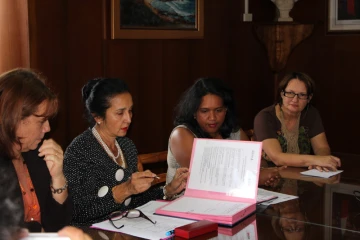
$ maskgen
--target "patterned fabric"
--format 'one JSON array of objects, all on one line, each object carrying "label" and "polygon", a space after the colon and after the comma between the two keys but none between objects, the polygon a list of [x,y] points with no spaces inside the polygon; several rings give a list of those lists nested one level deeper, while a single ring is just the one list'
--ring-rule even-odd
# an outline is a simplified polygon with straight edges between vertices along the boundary
[{"label": "patterned fabric", "polygon": [[129,138],[125,137],[116,138],[122,150],[127,164],[127,168],[123,168],[114,162],[107,154],[100,144],[96,139],[90,128],[75,138],[66,150],[64,157],[64,173],[68,181],[69,187],[73,196],[74,207],[72,224],[77,226],[88,225],[105,220],[110,213],[118,210],[123,211],[140,206],[151,200],[159,199],[163,197],[162,189],[158,187],[137,195],[132,196],[120,204],[115,202],[112,193],[112,188],[115,186],[125,182],[131,177],[131,174],[137,171],[137,151],[135,146]]}]

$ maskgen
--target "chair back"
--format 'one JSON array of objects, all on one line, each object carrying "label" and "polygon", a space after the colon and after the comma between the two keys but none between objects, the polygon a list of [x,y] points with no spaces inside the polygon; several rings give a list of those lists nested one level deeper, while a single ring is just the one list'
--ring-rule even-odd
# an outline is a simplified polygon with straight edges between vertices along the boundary
[{"label": "chair back", "polygon": [[167,182],[166,181],[167,161],[167,151],[163,151],[159,152],[149,153],[143,154],[139,154],[138,157],[138,162],[137,167],[138,165],[138,171],[143,171],[147,169],[149,169],[153,172],[157,174],[157,176],[161,178],[160,179],[156,179],[153,181],[153,185],[154,185]]},{"label": "chair back", "polygon": [[251,142],[252,141],[254,140],[254,130],[252,129],[247,129],[249,130],[244,130],[244,131]]}]

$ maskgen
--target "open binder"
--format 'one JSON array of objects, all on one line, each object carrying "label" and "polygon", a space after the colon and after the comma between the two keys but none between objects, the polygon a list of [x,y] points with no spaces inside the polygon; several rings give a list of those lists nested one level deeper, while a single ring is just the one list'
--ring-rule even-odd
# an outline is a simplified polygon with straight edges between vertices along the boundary
[{"label": "open binder", "polygon": [[178,199],[171,202],[160,208],[155,211],[156,214],[198,220],[207,220],[216,222],[225,225],[233,225],[247,216],[256,210],[256,200],[261,157],[262,143],[253,141],[244,141],[216,139],[202,139],[196,138],[194,141],[189,171],[190,174],[184,195]]}]

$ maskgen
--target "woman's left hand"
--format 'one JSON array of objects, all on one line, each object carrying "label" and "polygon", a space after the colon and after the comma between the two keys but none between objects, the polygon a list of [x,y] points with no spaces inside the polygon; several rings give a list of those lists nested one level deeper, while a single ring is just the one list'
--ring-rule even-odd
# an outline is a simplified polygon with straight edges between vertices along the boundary
[{"label": "woman's left hand", "polygon": [[38,156],[43,157],[48,169],[53,181],[57,179],[64,179],[63,168],[63,158],[64,160],[63,152],[62,148],[52,139],[47,139],[49,140],[44,140],[42,145],[39,149],[39,153]]}]

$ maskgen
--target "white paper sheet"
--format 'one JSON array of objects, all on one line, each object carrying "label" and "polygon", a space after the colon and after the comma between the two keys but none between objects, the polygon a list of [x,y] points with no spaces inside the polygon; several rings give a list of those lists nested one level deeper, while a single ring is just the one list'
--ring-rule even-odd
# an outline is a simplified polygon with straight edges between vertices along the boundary
[{"label": "white paper sheet", "polygon": [[44,232],[40,233],[28,233],[30,234],[26,237],[19,239],[22,240],[47,240],[70,240],[70,238],[69,237],[59,236],[58,237],[58,233],[47,233]]},{"label": "white paper sheet", "polygon": [[277,198],[276,193],[276,192],[271,191],[260,188],[258,188],[257,196],[256,201],[257,199],[257,203],[261,203],[262,202],[271,200]]},{"label": "white paper sheet", "polygon": [[193,154],[191,164],[191,173],[188,182],[188,188],[203,191],[210,191],[222,193],[228,196],[233,196],[245,198],[250,198],[254,199],[258,182],[258,176],[259,172],[258,165],[261,146],[247,142],[224,140],[220,141],[208,140],[197,140],[195,150],[193,146]]},{"label": "white paper sheet", "polygon": [[[268,191],[268,192],[272,192],[268,194],[278,197],[271,200],[264,202],[260,203],[261,205],[265,205],[267,206],[272,204],[276,204],[278,203],[287,201],[298,198],[298,196],[295,196],[281,193]],[[261,192],[261,189],[257,190],[259,191],[260,190]],[[263,190],[266,191],[268,190]]]},{"label": "white paper sheet", "polygon": [[301,174],[309,176],[312,176],[324,178],[330,178],[330,177],[338,174],[344,171],[342,170],[333,171],[325,172],[326,171],[321,172],[316,169],[312,169],[310,170],[301,172]]},{"label": "white paper sheet", "polygon": [[92,225],[92,227],[109,231],[125,233],[130,235],[147,239],[160,239],[166,237],[166,232],[173,230],[178,227],[191,223],[196,221],[182,219],[178,218],[166,217],[153,214],[157,208],[167,204],[167,202],[151,201],[146,204],[142,206],[137,208],[143,212],[147,216],[152,220],[157,222],[154,224],[143,218],[134,218],[132,219],[124,218],[120,220],[124,227],[120,229],[115,229],[112,225],[108,220],[98,223]]}]

